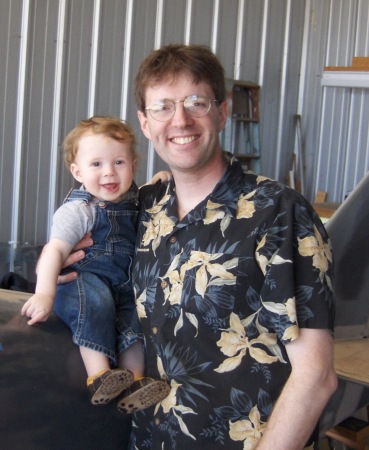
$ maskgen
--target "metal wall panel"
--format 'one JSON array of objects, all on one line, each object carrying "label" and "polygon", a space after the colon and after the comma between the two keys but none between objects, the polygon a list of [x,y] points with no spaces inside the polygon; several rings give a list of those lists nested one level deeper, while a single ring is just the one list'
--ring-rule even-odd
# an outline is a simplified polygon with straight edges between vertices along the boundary
[{"label": "metal wall panel", "polygon": [[6,243],[12,239],[12,229],[13,217],[11,213],[13,197],[13,182],[15,166],[15,148],[14,144],[15,138],[17,118],[17,109],[19,62],[20,43],[21,35],[22,0],[16,0],[11,2],[0,2],[0,106],[0,216],[0,243],[5,241]]},{"label": "metal wall panel", "polygon": [[[349,87],[322,87],[320,82],[324,66],[351,66],[353,56],[369,56],[368,14],[369,4],[368,0],[331,0],[324,6],[329,8],[325,26],[320,29],[326,35],[319,41],[325,43],[319,59],[321,65],[318,69],[319,82],[311,96],[306,91],[306,100],[307,104],[306,115],[313,123],[314,111],[317,111],[315,124],[317,133],[314,137],[309,129],[307,132],[311,142],[309,146],[312,152],[308,161],[307,171],[309,175],[310,182],[308,194],[312,199],[315,192],[319,191],[328,191],[328,201],[343,201],[345,197],[359,182],[369,169],[368,110],[368,90]],[[314,0],[312,11],[316,18],[321,7],[320,2]],[[308,78],[315,75],[308,73]],[[310,57],[314,61],[314,54]]]},{"label": "metal wall panel", "polygon": [[135,74],[142,59],[153,49],[168,43],[199,43],[208,45],[217,53],[224,65],[227,77],[260,84],[260,133],[263,174],[283,181],[287,179],[296,145],[295,116],[301,114],[307,197],[313,200],[316,190],[328,190],[330,200],[340,200],[343,194],[359,182],[368,167],[368,91],[321,87],[323,66],[351,64],[352,57],[369,55],[368,30],[369,0],[1,0],[0,5],[0,102],[0,175],[0,243],[16,242],[22,244],[40,245],[46,241],[52,214],[74,182],[63,165],[61,144],[66,134],[79,120],[93,114],[119,115],[129,121],[137,131],[141,157],[137,178],[139,184],[163,166],[140,131],[132,89]]}]

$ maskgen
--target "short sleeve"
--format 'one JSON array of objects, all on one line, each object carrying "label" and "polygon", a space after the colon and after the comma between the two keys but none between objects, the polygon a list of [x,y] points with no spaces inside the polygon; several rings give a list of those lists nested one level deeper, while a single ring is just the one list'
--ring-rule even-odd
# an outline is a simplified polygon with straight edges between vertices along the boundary
[{"label": "short sleeve", "polygon": [[93,210],[90,206],[83,202],[77,201],[71,201],[62,205],[55,213],[53,217],[53,221],[50,235],[50,239],[59,239],[68,243],[73,247],[91,230],[94,222],[94,217]]}]

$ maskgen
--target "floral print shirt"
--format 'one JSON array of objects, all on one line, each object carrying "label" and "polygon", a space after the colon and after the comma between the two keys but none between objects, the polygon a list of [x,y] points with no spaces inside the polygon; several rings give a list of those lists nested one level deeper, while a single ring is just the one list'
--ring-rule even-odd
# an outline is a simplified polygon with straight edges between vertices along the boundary
[{"label": "floral print shirt", "polygon": [[291,370],[285,345],[298,338],[300,328],[321,328],[333,330],[332,273],[332,256],[326,231],[308,202],[297,192],[277,182],[243,171],[236,159],[225,153],[228,163],[227,171],[212,193],[182,220],[178,220],[174,182],[143,187],[140,193],[141,213],[133,275],[137,308],[146,339],[148,376],[167,378],[171,386],[170,396],[154,407],[137,413],[133,420],[131,449],[177,450],[182,449],[239,449],[250,450],[255,448],[266,426],[267,420]]}]

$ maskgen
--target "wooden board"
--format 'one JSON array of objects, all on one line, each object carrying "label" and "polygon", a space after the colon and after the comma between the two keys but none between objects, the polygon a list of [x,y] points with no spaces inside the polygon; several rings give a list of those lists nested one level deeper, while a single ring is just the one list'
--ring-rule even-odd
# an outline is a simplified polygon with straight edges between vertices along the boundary
[{"label": "wooden board", "polygon": [[334,356],[334,362],[336,371],[338,376],[346,380],[362,384],[369,387],[369,339],[363,339],[335,341],[334,346],[335,355]]}]

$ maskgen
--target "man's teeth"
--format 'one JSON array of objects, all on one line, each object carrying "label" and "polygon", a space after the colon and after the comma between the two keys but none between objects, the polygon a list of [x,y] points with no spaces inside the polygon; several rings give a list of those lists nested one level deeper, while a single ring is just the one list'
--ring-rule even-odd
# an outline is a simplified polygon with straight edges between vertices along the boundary
[{"label": "man's teeth", "polygon": [[191,136],[187,137],[181,137],[173,138],[172,141],[173,142],[177,144],[184,145],[182,144],[187,144],[195,140],[196,139],[195,136]]}]

